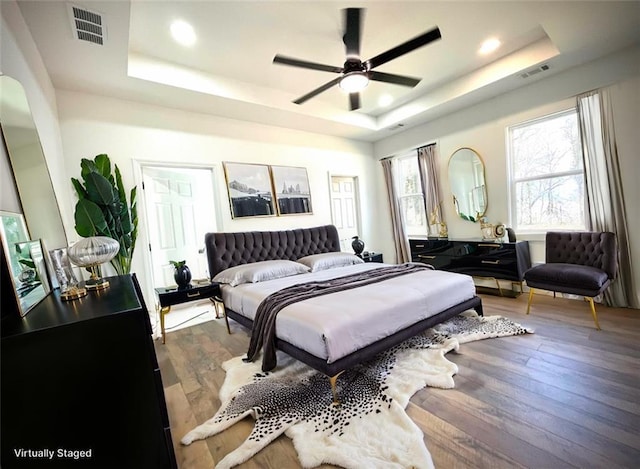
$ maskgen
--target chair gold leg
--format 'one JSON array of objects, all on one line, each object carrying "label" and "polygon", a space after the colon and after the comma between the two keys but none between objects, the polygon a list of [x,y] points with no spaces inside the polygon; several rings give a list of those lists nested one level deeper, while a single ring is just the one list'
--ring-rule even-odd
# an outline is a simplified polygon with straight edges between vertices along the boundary
[{"label": "chair gold leg", "polygon": [[534,293],[534,289],[530,287],[530,291],[528,299],[527,311],[526,313],[527,315],[530,314],[530,309]]},{"label": "chair gold leg", "polygon": [[589,297],[585,297],[585,300],[589,302],[590,304],[592,314],[596,327],[597,330],[601,330],[598,320],[593,298]]}]

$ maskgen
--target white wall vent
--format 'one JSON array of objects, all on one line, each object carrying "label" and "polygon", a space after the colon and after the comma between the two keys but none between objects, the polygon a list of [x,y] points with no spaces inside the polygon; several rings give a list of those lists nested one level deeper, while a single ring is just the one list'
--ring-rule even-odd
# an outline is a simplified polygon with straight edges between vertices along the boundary
[{"label": "white wall vent", "polygon": [[520,77],[524,79],[535,75],[542,72],[546,71],[550,69],[549,65],[545,64],[526,71],[520,74]]},{"label": "white wall vent", "polygon": [[388,129],[390,131],[394,131],[399,129],[403,127],[404,127],[405,124],[401,123],[399,123],[393,126]]},{"label": "white wall vent", "polygon": [[103,15],[94,11],[90,11],[85,8],[79,7],[74,5],[68,4],[69,17],[70,17],[74,38],[100,45],[103,45],[106,38],[106,26],[104,23]]}]

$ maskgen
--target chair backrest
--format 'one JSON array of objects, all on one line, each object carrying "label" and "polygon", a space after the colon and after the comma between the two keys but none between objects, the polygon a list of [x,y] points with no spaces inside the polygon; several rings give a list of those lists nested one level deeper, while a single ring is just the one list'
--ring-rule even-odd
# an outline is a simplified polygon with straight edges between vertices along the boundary
[{"label": "chair backrest", "polygon": [[618,263],[616,234],[610,232],[546,232],[546,263],[565,263],[591,266],[605,271],[610,279],[615,278]]}]

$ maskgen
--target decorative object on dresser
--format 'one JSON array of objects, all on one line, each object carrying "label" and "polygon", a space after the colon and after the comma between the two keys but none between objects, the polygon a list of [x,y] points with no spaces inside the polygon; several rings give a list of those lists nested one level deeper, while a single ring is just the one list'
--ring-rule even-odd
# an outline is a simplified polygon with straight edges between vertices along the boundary
[{"label": "decorative object on dresser", "polygon": [[[72,467],[177,469],[161,376],[153,344],[148,312],[135,274],[108,278],[111,287],[72,303],[61,301],[58,289],[53,292],[30,311],[27,321],[17,316],[3,318],[1,331],[2,405],[0,409],[0,422],[2,435],[0,455],[3,468],[30,467],[65,469]],[[60,457],[57,452],[51,460],[20,459],[16,451],[21,448],[77,451],[78,460]]]},{"label": "decorative object on dresser", "polygon": [[202,285],[190,285],[186,287],[180,287],[176,288],[172,287],[166,288],[167,287],[156,288],[155,291],[158,298],[162,340],[163,345],[166,341],[165,326],[165,315],[171,311],[171,306],[209,298],[213,302],[216,313],[216,318],[225,317],[228,332],[230,332],[228,320],[224,314],[224,306],[220,297],[220,287],[218,282],[212,282]]},{"label": "decorative object on dresser", "polygon": [[545,239],[545,259],[546,263],[538,265],[525,272],[524,277],[530,290],[526,314],[530,313],[531,306],[535,288],[553,291],[554,295],[558,292],[583,296],[590,304],[591,312],[597,329],[600,330],[598,319],[593,299],[605,291],[616,276],[618,265],[618,255],[616,234],[610,232],[547,232]]},{"label": "decorative object on dresser", "polygon": [[487,240],[491,240],[502,239],[505,234],[505,228],[503,224],[494,224],[486,222],[486,220],[483,216],[480,221],[481,221],[481,230],[483,239]]},{"label": "decorative object on dresser", "polygon": [[[340,393],[345,397],[339,406],[333,405],[328,383],[319,372],[279,351],[278,369],[267,373],[261,372],[259,362],[245,363],[240,356],[221,364],[227,373],[219,395],[222,405],[212,418],[184,436],[181,441],[185,444],[217,434],[230,427],[247,416],[255,418],[254,428],[245,442],[218,462],[216,468],[223,469],[235,466],[249,459],[283,432],[292,439],[302,467],[315,467],[328,462],[345,468],[380,467],[434,467],[421,430],[408,416],[405,410],[412,395],[423,387],[453,388],[457,366],[445,357],[446,352],[458,349],[460,344],[483,339],[525,334],[534,332],[500,316],[480,317],[470,311],[450,319],[378,355],[371,360],[345,371],[341,379]],[[363,446],[364,439],[373,443]]]},{"label": "decorative object on dresser", "polygon": [[137,189],[135,185],[130,193],[128,202],[119,167],[114,164],[114,175],[109,157],[105,154],[99,154],[93,160],[81,159],[81,174],[84,184],[75,178],[71,178],[78,197],[75,209],[75,228],[77,233],[84,238],[96,236],[110,237],[119,243],[119,249],[110,260],[111,264],[118,275],[131,273],[131,262],[137,238],[137,228],[138,222],[136,200]]},{"label": "decorative object on dresser", "polygon": [[79,293],[78,281],[70,263],[66,247],[49,251],[50,260],[60,288],[61,299],[66,300],[74,299],[86,294],[86,289],[84,289],[84,294]]},{"label": "decorative object on dresser", "polygon": [[12,288],[3,288],[2,309],[13,310],[17,311],[19,316],[24,316],[50,293],[51,289],[44,259],[41,240],[16,242],[10,245],[5,242],[4,233],[2,237],[3,265],[2,275],[7,283],[7,287],[11,283]]},{"label": "decorative object on dresser", "polygon": [[[462,240],[448,239],[423,239],[413,238],[409,240],[410,244],[412,261],[430,264],[437,269],[466,274],[476,277],[494,279],[497,286],[497,290],[500,295],[522,293],[522,285],[525,271],[531,267],[531,261],[528,241],[520,241],[513,243],[490,241]],[[515,293],[511,290],[506,290],[500,287],[499,280],[506,280],[519,283],[519,292]],[[488,288],[486,292],[492,292]]]},{"label": "decorative object on dresser", "polygon": [[364,249],[365,245],[365,243],[357,236],[355,236],[351,239],[353,240],[351,244],[352,247],[356,255],[361,255]]},{"label": "decorative object on dresser", "polygon": [[68,248],[67,254],[72,263],[80,267],[86,268],[91,274],[90,279],[84,282],[84,288],[88,290],[97,290],[107,288],[109,284],[108,280],[101,278],[101,265],[113,259],[117,254],[120,248],[118,241],[112,238],[103,236],[93,236],[81,240]]}]

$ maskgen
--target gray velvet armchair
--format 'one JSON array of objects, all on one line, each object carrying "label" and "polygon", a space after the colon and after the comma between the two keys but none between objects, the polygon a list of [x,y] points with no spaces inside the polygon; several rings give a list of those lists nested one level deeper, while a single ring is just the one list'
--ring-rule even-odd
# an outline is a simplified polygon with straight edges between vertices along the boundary
[{"label": "gray velvet armchair", "polygon": [[591,310],[597,329],[600,329],[593,298],[604,292],[616,275],[618,263],[617,256],[617,242],[615,234],[610,232],[547,232],[546,237],[546,263],[535,266],[525,272],[524,278],[530,290],[527,310],[529,315],[535,288],[558,292],[584,296],[590,304]]}]

